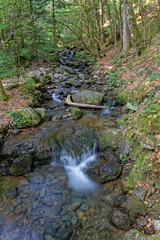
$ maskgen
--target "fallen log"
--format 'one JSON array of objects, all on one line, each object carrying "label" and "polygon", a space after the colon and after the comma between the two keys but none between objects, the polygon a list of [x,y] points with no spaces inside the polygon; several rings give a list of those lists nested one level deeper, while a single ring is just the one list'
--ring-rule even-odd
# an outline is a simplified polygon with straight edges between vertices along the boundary
[{"label": "fallen log", "polygon": [[77,107],[88,108],[104,109],[106,109],[108,108],[108,106],[93,105],[89,104],[78,103],[72,102],[70,93],[65,100],[65,103],[71,106]]}]

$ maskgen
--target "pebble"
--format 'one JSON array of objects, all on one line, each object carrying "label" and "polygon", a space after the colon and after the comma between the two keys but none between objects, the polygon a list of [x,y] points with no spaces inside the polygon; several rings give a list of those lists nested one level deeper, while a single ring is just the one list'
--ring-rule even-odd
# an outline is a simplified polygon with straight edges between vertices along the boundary
[{"label": "pebble", "polygon": [[70,221],[71,220],[71,216],[68,214],[66,216],[65,214],[62,218],[62,221],[67,222],[65,221]]},{"label": "pebble", "polygon": [[159,231],[160,231],[160,220],[153,220],[154,228]]},{"label": "pebble", "polygon": [[84,217],[84,212],[83,212],[79,210],[78,212],[77,210],[77,214],[78,218],[82,220]]}]

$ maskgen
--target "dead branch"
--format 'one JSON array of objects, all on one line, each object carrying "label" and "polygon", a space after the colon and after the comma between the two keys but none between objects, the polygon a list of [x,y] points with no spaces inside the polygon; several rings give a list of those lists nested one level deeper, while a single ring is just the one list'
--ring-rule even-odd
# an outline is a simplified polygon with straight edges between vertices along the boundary
[{"label": "dead branch", "polygon": [[108,106],[93,105],[89,104],[77,103],[72,102],[70,93],[65,100],[65,103],[71,106],[77,107],[88,108],[104,109],[106,109],[108,108]]}]

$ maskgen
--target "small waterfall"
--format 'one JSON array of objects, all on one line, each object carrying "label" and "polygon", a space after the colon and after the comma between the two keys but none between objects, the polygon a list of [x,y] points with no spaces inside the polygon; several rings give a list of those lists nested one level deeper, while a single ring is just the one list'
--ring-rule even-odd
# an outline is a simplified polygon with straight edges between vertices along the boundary
[{"label": "small waterfall", "polygon": [[65,168],[68,178],[68,182],[69,186],[71,189],[80,193],[87,194],[95,192],[99,187],[99,185],[95,182],[90,179],[85,172],[87,170],[90,168],[92,163],[97,161],[96,146],[96,144],[92,149],[85,152],[79,157],[77,157],[72,153],[69,154],[64,148],[61,152],[60,158],[58,163],[53,162],[52,165],[55,166],[55,165],[62,166]]},{"label": "small waterfall", "polygon": [[61,99],[59,99],[59,95],[57,93],[53,93],[52,96],[53,101],[56,103],[62,103]]}]

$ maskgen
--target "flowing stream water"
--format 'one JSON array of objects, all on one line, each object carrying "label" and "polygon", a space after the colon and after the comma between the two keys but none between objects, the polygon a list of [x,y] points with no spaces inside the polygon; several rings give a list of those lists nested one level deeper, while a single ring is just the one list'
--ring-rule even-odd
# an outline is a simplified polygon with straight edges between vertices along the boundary
[{"label": "flowing stream water", "polygon": [[[120,179],[101,185],[88,176],[88,171],[93,165],[98,163],[99,159],[96,141],[90,149],[86,144],[78,157],[73,150],[70,151],[64,146],[61,150],[57,159],[53,158],[50,164],[39,165],[31,172],[18,177],[4,177],[3,187],[7,189],[11,189],[4,199],[0,199],[0,239],[3,240],[92,240],[120,240],[124,234],[123,230],[116,229],[109,221],[112,210],[123,198]],[[111,115],[114,106],[114,102],[111,107],[105,110],[100,114],[91,114],[92,118],[88,117],[84,118],[85,125],[88,121],[94,127],[95,122],[100,122],[102,129],[106,124],[106,120],[111,118],[110,122],[116,123],[116,117]],[[62,103],[59,93],[55,91],[52,94],[52,100],[58,105]],[[75,54],[75,50],[69,54],[69,60],[73,58]],[[67,62],[61,57],[61,63],[65,64]],[[31,136],[33,133],[33,129],[29,130]],[[58,111],[55,116],[59,116]],[[79,143],[74,142],[75,146]]]}]

